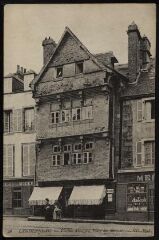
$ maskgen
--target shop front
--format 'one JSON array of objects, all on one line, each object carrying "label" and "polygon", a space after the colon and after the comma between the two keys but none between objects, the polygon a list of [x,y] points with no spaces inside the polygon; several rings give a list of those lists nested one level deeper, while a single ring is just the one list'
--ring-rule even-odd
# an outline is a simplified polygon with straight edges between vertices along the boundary
[{"label": "shop front", "polygon": [[53,205],[55,201],[58,201],[61,207],[62,211],[62,217],[69,218],[81,218],[104,219],[108,215],[114,215],[115,211],[115,184],[98,184],[91,184],[87,182],[74,182],[74,184],[70,182],[62,182],[55,186],[55,182],[50,186],[45,186],[45,184],[40,187],[34,187],[34,190],[29,200],[29,204],[34,207],[34,215],[43,215],[43,207],[45,203],[45,198],[49,198],[51,204]]},{"label": "shop front", "polygon": [[125,172],[121,170],[121,171],[118,172],[117,193],[117,204],[116,202],[117,210],[117,217],[119,220],[146,221],[153,221],[154,219],[154,172],[151,171],[147,172],[130,171]]},{"label": "shop front", "polygon": [[3,183],[3,214],[6,215],[28,215],[32,214],[32,207],[29,206],[28,201],[33,190],[33,180],[23,180],[15,179],[13,180],[4,180]]}]

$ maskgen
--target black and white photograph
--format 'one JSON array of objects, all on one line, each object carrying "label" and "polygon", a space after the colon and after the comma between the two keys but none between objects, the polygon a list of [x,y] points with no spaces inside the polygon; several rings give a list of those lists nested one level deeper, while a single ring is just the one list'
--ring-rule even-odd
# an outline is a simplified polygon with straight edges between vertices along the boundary
[{"label": "black and white photograph", "polygon": [[3,237],[10,237],[150,237],[154,236],[155,166],[155,82],[156,50],[156,5],[152,3],[133,3],[65,4],[54,3],[50,4],[10,4],[4,5],[4,65],[3,88]]}]

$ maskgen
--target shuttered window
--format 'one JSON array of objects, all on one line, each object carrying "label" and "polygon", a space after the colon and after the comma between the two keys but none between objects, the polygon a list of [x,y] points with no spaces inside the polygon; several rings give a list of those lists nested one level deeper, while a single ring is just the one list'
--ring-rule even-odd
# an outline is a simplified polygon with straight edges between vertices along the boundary
[{"label": "shuttered window", "polygon": [[142,162],[142,143],[140,140],[138,143],[137,141],[136,148],[136,164],[137,166],[141,166]]},{"label": "shuttered window", "polygon": [[145,161],[145,165],[149,165],[154,164],[155,160],[155,142],[153,141],[147,141],[143,143],[145,144],[144,145]]},{"label": "shuttered window", "polygon": [[4,145],[3,150],[3,175],[6,177],[14,176],[14,145],[8,144],[10,145]]},{"label": "shuttered window", "polygon": [[92,113],[92,106],[86,106],[88,107],[83,107],[82,110],[82,118],[83,120],[88,119],[92,119],[93,118]]},{"label": "shuttered window", "polygon": [[142,103],[143,105],[142,100],[138,100],[137,103],[137,121],[142,121]]},{"label": "shuttered window", "polygon": [[29,109],[25,109],[24,112],[24,117],[25,121],[24,125],[25,125],[24,127],[25,131],[33,131],[35,127],[35,119],[34,112],[34,108],[27,108]]},{"label": "shuttered window", "polygon": [[29,144],[23,144],[22,147],[22,159],[23,165],[22,163],[23,167],[23,176],[30,176],[34,175],[35,169],[35,161],[36,157],[35,148],[35,144],[33,143]]},{"label": "shuttered window", "polygon": [[13,116],[14,122],[13,127],[14,125],[14,132],[19,132],[23,131],[23,109],[17,109],[13,111]]},{"label": "shuttered window", "polygon": [[13,130],[13,123],[12,119],[13,115],[12,110],[6,110],[8,111],[4,111],[4,117],[3,121],[4,125],[4,132],[7,133],[14,131]]}]

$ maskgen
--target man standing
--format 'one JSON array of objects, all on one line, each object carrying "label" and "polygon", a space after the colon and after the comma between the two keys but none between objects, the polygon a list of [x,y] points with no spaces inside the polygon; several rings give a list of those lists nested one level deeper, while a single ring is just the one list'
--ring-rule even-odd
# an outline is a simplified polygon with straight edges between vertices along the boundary
[{"label": "man standing", "polygon": [[49,199],[47,198],[46,197],[45,202],[46,203],[44,207],[45,220],[48,221],[52,221],[53,217],[53,208],[49,203]]}]

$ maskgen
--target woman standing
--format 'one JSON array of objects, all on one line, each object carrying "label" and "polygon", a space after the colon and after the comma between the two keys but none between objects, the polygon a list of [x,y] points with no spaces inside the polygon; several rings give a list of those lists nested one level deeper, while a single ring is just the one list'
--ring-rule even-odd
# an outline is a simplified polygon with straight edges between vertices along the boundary
[{"label": "woman standing", "polygon": [[47,197],[45,200],[44,212],[45,216],[45,220],[48,221],[52,221],[53,217],[53,207],[49,204],[49,200]]}]

